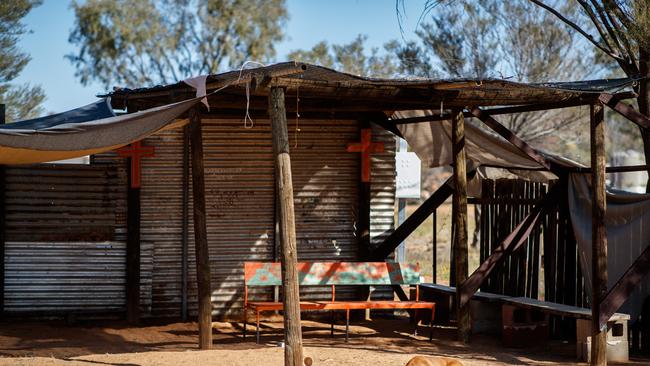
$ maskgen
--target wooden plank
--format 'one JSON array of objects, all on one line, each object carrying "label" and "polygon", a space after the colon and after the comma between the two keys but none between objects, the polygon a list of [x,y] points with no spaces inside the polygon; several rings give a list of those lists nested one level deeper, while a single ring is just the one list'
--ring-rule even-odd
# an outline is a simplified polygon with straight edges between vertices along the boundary
[{"label": "wooden plank", "polygon": [[560,316],[564,316],[582,319],[591,319],[591,314],[590,309],[561,304],[523,297],[508,297],[503,299],[503,302],[509,304],[529,309],[540,310],[547,313]]},{"label": "wooden plank", "polygon": [[610,317],[621,307],[638,285],[650,272],[650,246],[648,246],[626,271],[617,282],[609,291],[600,304],[600,324],[605,324]]},{"label": "wooden plank", "polygon": [[272,87],[269,96],[269,114],[271,118],[274,156],[275,154],[276,178],[279,199],[280,215],[281,255],[284,314],[285,350],[284,354],[285,366],[303,366],[302,336],[300,322],[300,306],[298,282],[296,233],[295,228],[294,203],[290,156],[284,95],[284,90],[278,87]]},{"label": "wooden plank", "polygon": [[548,195],[541,199],[539,202],[520,224],[506,237],[492,253],[472,274],[468,279],[461,284],[459,293],[460,293],[459,299],[461,306],[467,304],[473,295],[496,267],[502,263],[506,258],[520,247],[525,242],[544,212],[554,205],[560,192],[560,185],[555,185],[551,190]]},{"label": "wooden plank", "polygon": [[452,180],[454,179],[450,178],[442,185],[426,200],[397,228],[379,245],[369,254],[369,259],[374,260],[383,260],[389,256],[420,224],[425,221],[428,216],[438,207],[442,204],[453,194],[454,190]]},{"label": "wooden plank", "polygon": [[591,365],[607,365],[606,348],[606,341],[607,327],[606,323],[601,323],[600,310],[600,304],[607,294],[607,241],[605,223],[606,197],[605,184],[605,139],[604,132],[605,126],[603,105],[599,103],[591,105],[590,131],[592,182],[592,338]]},{"label": "wooden plank", "polygon": [[550,171],[557,171],[550,161],[540,154],[531,146],[517,136],[511,131],[492,117],[485,111],[476,107],[471,109],[472,115],[480,120],[502,137],[508,141],[533,160],[540,164],[543,167]]},{"label": "wooden plank", "polygon": [[198,107],[189,110],[192,169],[193,222],[194,226],[198,300],[199,348],[209,350],[212,346],[212,315],[211,292],[211,281],[206,220],[205,185],[203,145],[201,120]]},{"label": "wooden plank", "polygon": [[606,105],[630,121],[645,129],[650,129],[650,119],[639,112],[629,105],[621,102],[621,99],[616,96],[611,94],[603,93],[598,98],[600,102]]},{"label": "wooden plank", "polygon": [[[456,110],[452,118],[452,144],[454,191],[452,205],[452,218],[455,224],[453,233],[455,270],[455,284],[461,284],[467,279],[468,265],[468,243],[467,220],[467,184],[464,122],[464,116],[461,110]],[[470,311],[469,304],[462,304],[457,294],[456,306],[458,331],[458,339],[463,342],[469,342],[471,328]]]}]

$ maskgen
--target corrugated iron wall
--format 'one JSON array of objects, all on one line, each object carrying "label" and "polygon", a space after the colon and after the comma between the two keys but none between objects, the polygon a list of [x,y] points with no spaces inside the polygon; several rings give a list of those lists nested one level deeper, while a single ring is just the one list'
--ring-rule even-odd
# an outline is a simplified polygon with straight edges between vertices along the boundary
[{"label": "corrugated iron wall", "polygon": [[[237,314],[243,303],[243,261],[270,261],[277,259],[277,248],[274,242],[275,199],[274,174],[270,123],[266,120],[255,120],[254,128],[246,129],[241,120],[217,120],[204,117],[203,126],[206,179],[206,205],[208,212],[208,237],[211,262],[214,316],[221,317]],[[299,256],[301,260],[358,260],[359,249],[356,243],[354,220],[358,206],[359,154],[347,153],[346,144],[359,139],[359,123],[355,121],[299,120],[297,134],[295,120],[289,120]],[[182,296],[181,288],[182,136],[181,129],[164,132],[146,140],[144,144],[156,146],[156,157],[143,160],[142,213],[142,245],[153,249],[152,290],[151,315],[155,317],[180,316]],[[373,157],[373,233],[384,233],[392,228],[393,207],[394,183],[394,137],[378,129],[375,136],[386,141],[387,152]],[[192,315],[196,312],[196,291],[191,199],[190,193],[190,225],[188,239],[188,309]],[[251,294],[259,299],[270,299],[274,295],[272,289],[257,289]],[[306,292],[305,296],[322,296],[323,288]]]},{"label": "corrugated iron wall", "polygon": [[372,154],[371,191],[370,204],[371,208],[370,217],[370,226],[371,246],[374,247],[382,243],[392,232],[394,228],[395,218],[395,193],[396,185],[395,180],[396,176],[395,161],[397,142],[394,135],[380,127],[373,125],[372,128],[373,138],[373,142],[384,142],[384,153]]},{"label": "corrugated iron wall", "polygon": [[[125,272],[126,163],[114,153],[93,156],[93,165],[82,167],[32,168],[8,169],[7,309],[72,310],[76,309],[123,310]],[[208,235],[212,275],[214,316],[223,317],[238,313],[243,303],[243,261],[277,261],[278,250],[274,236],[276,211],[274,172],[270,121],[257,119],[253,128],[245,129],[242,120],[218,120],[203,117]],[[360,124],[356,121],[309,120],[289,121],[299,260],[353,261],[360,259],[355,227],[359,201],[360,153],[347,153],[347,143],[359,141]],[[145,140],[143,144],[155,147],[155,156],[142,159],[141,219],[141,309],[144,317],[181,317],[182,291],[182,258],[183,130],[176,129],[162,132]],[[387,132],[375,128],[373,140],[385,142],[386,152],[372,156],[371,211],[371,242],[376,243],[391,231],[394,207],[394,138]],[[191,315],[196,313],[196,280],[192,218],[191,181],[190,177],[188,248],[188,308]],[[329,289],[305,290],[305,297],[329,296]],[[273,297],[273,289],[258,289],[251,295],[266,299]],[[338,297],[352,296],[356,291],[340,289]],[[56,274],[46,279],[47,272]]]},{"label": "corrugated iron wall", "polygon": [[124,170],[114,166],[97,167],[80,165],[41,165],[35,166],[6,168],[6,193],[5,311],[22,313],[61,312],[103,312],[124,310],[125,302],[124,282],[125,278],[125,203],[123,193],[126,176]]}]

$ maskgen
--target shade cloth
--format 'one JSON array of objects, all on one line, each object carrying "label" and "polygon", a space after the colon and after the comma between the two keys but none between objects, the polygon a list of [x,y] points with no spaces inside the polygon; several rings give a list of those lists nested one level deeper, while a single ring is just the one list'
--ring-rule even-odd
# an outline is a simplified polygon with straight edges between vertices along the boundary
[{"label": "shade cloth", "polygon": [[[608,288],[612,288],[628,268],[650,243],[650,195],[615,191],[608,191],[606,197],[606,211],[605,218],[607,238],[607,259]],[[592,234],[592,221],[590,183],[589,174],[577,174],[572,174],[569,180],[568,195],[571,218],[575,235],[579,249],[580,262],[589,296],[591,296],[592,280],[591,272]],[[635,321],[641,312],[644,299],[650,294],[650,284],[647,280],[641,282],[618,312],[629,314]]]},{"label": "shade cloth", "polygon": [[201,97],[191,99],[138,112],[115,116],[107,101],[103,100],[74,110],[55,115],[0,126],[0,164],[4,165],[37,163],[74,158],[109,151],[139,140],[159,131],[177,126],[187,121],[176,121],[184,113],[199,102]]},{"label": "shade cloth", "polygon": [[[542,169],[541,165],[529,157],[509,142],[499,136],[491,134],[480,128],[469,123],[465,123],[465,145],[467,158],[471,165],[478,167],[477,171],[480,177],[493,179],[518,177],[535,181],[545,182],[558,178],[550,172],[529,169]],[[450,120],[427,122],[398,125],[398,128],[412,149],[427,167],[449,166],[452,162],[452,152],[451,139],[452,125]],[[392,119],[399,119],[434,115],[435,111],[427,110],[419,110],[415,111],[406,111],[393,113]],[[567,159],[540,151],[537,151],[551,161],[561,162],[563,165],[578,166],[580,165]]]}]

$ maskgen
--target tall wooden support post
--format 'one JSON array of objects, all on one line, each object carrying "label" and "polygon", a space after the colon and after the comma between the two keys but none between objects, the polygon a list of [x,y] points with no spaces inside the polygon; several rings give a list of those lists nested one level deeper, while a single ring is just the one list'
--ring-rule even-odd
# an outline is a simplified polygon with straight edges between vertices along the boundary
[{"label": "tall wooden support post", "polygon": [[458,332],[458,340],[468,343],[471,329],[469,303],[461,307],[459,293],[460,295],[459,286],[467,279],[468,273],[468,247],[467,214],[467,186],[465,141],[464,128],[464,116],[462,110],[456,110],[452,115],[452,139],[454,190],[452,205],[453,233],[453,243],[455,270],[455,282],[457,287],[456,300],[456,304]]},{"label": "tall wooden support post", "polygon": [[285,366],[303,366],[303,352],[300,319],[298,276],[297,265],[297,250],[295,226],[294,205],[290,155],[285,105],[284,90],[278,87],[272,87],[269,96],[269,114],[271,118],[273,147],[275,157],[276,177],[280,218],[279,222],[280,230],[281,263],[284,315],[285,349],[284,354]]},{"label": "tall wooden support post", "polygon": [[183,127],[183,157],[182,190],[182,216],[181,259],[181,317],[183,321],[187,321],[188,315],[187,301],[188,299],[188,256],[189,250],[188,246],[189,224],[189,193],[190,147],[190,127],[187,125]]},{"label": "tall wooden support post", "polygon": [[605,164],[604,129],[605,129],[603,105],[599,102],[591,106],[591,127],[590,131],[591,151],[592,189],[592,310],[592,332],[591,365],[607,365],[606,344],[607,324],[600,324],[600,304],[607,294],[607,241],[605,223],[606,200],[605,191]]},{"label": "tall wooden support post", "polygon": [[[141,221],[140,192],[140,187],[132,187],[132,180],[137,178],[133,177],[131,171],[133,170],[129,168],[128,180],[127,203],[127,232],[126,255],[126,291],[127,313],[127,321],[131,324],[135,324],[139,323],[140,317],[140,226]],[[128,158],[127,163],[130,167],[133,162]]]},{"label": "tall wooden support post", "polygon": [[[5,166],[0,165],[0,318],[4,317],[5,279],[5,246],[6,236],[5,231],[6,227],[5,222],[5,206],[6,178]],[[6,120],[5,113],[6,104],[0,104],[0,124],[5,124]]]},{"label": "tall wooden support post", "polygon": [[211,281],[207,234],[206,218],[205,187],[202,133],[200,114],[198,108],[194,108],[189,112],[190,124],[191,158],[193,192],[193,211],[197,278],[198,300],[199,349],[210,349],[212,345],[212,326]]}]

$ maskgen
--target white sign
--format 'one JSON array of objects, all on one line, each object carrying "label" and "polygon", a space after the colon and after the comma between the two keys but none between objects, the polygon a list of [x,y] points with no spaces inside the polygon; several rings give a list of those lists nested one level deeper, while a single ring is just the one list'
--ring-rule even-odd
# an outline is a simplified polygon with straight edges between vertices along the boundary
[{"label": "white sign", "polygon": [[421,195],[421,164],[420,160],[414,152],[396,152],[396,198],[415,198],[419,199]]}]

